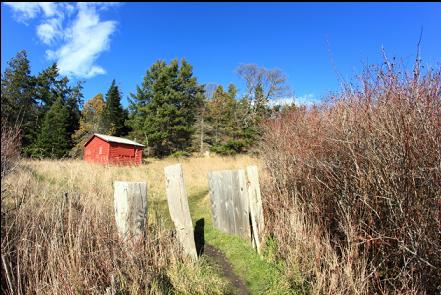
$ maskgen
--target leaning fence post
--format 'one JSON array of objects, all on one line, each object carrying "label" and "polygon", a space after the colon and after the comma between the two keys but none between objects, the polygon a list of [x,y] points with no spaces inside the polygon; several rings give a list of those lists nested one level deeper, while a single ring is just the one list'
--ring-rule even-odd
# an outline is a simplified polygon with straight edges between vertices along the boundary
[{"label": "leaning fence post", "polygon": [[262,205],[261,196],[257,166],[248,166],[246,170],[247,172],[247,185],[249,204],[251,221],[253,241],[253,244],[256,248],[260,255],[261,240],[264,227],[264,219]]},{"label": "leaning fence post", "polygon": [[188,202],[187,193],[185,189],[182,168],[180,164],[164,167],[166,183],[166,193],[170,215],[176,229],[178,239],[182,246],[186,254],[195,259],[197,259],[197,254],[195,244],[193,227]]},{"label": "leaning fence post", "polygon": [[145,182],[134,182],[114,181],[114,202],[115,218],[118,232],[121,238],[125,240],[137,240],[142,238],[145,228],[147,212],[147,186]]}]

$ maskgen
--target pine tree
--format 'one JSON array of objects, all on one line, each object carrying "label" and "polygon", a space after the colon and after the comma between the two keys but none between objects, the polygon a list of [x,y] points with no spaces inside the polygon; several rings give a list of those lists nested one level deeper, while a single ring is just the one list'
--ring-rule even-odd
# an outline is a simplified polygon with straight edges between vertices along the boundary
[{"label": "pine tree", "polygon": [[180,66],[177,60],[174,60],[168,65],[163,61],[156,62],[147,72],[142,85],[137,87],[137,94],[131,94],[130,107],[131,112],[130,117],[130,124],[134,131],[131,135],[143,138],[145,143],[153,149],[153,153],[157,156],[164,156],[176,152],[182,152],[191,150],[192,137],[195,131],[196,116],[203,100],[203,87],[198,84],[196,79],[193,74],[191,65],[183,59]]},{"label": "pine tree", "polygon": [[239,132],[238,137],[243,143],[244,147],[248,149],[255,145],[257,139],[258,125],[256,125],[254,120],[249,116],[252,111],[252,106],[248,98],[245,96],[237,102],[236,115],[238,119],[237,124]]},{"label": "pine tree", "polygon": [[80,81],[74,87],[68,88],[68,92],[65,101],[65,106],[67,107],[69,114],[69,120],[68,133],[72,136],[79,127],[81,113],[80,109],[83,103],[82,84]]},{"label": "pine tree", "polygon": [[58,98],[53,104],[45,115],[39,136],[37,141],[36,148],[37,152],[34,155],[42,157],[60,158],[66,156],[71,147],[70,144],[70,135],[68,131],[69,127],[69,111],[67,107],[63,105],[61,98]]},{"label": "pine tree", "polygon": [[237,89],[235,85],[231,83],[230,83],[228,87],[228,91],[227,92],[230,98],[235,99],[236,99],[237,93]]},{"label": "pine tree", "polygon": [[224,131],[224,114],[225,110],[224,103],[225,94],[222,86],[218,86],[214,94],[212,99],[209,104],[210,116],[210,121],[213,127],[213,145],[217,145],[221,144]]},{"label": "pine tree", "polygon": [[39,118],[43,119],[45,114],[56,100],[60,93],[59,89],[66,85],[67,83],[66,79],[59,79],[59,73],[58,68],[56,63],[53,63],[52,65],[45,69],[36,77],[35,94],[39,109]]},{"label": "pine tree", "polygon": [[194,150],[199,151],[200,154],[203,154],[207,149],[207,147],[210,142],[210,134],[212,129],[209,123],[209,117],[208,119],[209,113],[207,96],[206,98],[205,94],[200,105],[197,111],[195,126],[195,131],[193,141]]},{"label": "pine tree", "polygon": [[233,84],[229,84],[227,93],[224,91],[222,86],[218,86],[213,96],[213,99],[208,102],[209,116],[208,120],[211,125],[212,129],[211,151],[222,154],[232,154],[244,151],[246,144],[244,139],[243,124],[243,120],[245,113],[236,97],[237,93],[237,89]]},{"label": "pine tree", "polygon": [[127,118],[127,114],[124,110],[121,104],[121,93],[114,79],[106,95],[106,104],[105,109],[103,115],[103,120],[106,132],[111,135],[118,136],[122,136],[127,134],[127,130],[125,126],[125,121]]},{"label": "pine tree", "polygon": [[[69,149],[73,147],[72,134],[79,128],[80,110],[82,103],[82,85],[80,81],[73,87],[69,85],[69,79],[66,77],[60,77],[57,65],[55,63],[41,72],[36,78],[35,97],[38,104],[38,118],[35,129],[39,131],[39,136],[40,138],[43,131],[43,125],[47,114],[51,109],[55,102],[60,102],[68,115],[66,126],[67,137],[65,141]],[[35,156],[49,156],[54,157],[58,154],[51,152],[52,148],[39,142],[36,142],[30,146],[26,153]],[[50,150],[43,150],[47,148]]]},{"label": "pine tree", "polygon": [[21,129],[22,139],[22,145],[25,149],[35,141],[36,135],[37,108],[34,96],[34,88],[35,80],[30,73],[30,64],[25,50],[17,53],[15,57],[10,60],[1,78],[1,116],[10,126],[19,125]]}]

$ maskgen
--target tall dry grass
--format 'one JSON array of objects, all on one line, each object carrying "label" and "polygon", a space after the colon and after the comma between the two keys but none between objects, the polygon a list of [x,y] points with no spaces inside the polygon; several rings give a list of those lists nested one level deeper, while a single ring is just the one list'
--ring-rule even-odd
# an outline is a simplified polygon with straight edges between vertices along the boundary
[{"label": "tall dry grass", "polygon": [[[61,161],[38,161],[24,160],[15,172],[2,179],[1,214],[1,244],[2,292],[6,294],[105,294],[145,294],[165,294],[176,292],[183,294],[222,294],[226,288],[226,282],[204,261],[194,263],[183,257],[182,252],[167,221],[168,212],[165,193],[164,167],[178,160],[167,159],[162,161],[152,160],[148,164],[135,167],[104,166],[69,160]],[[129,249],[118,237],[114,220],[112,183],[116,180],[135,181],[146,181],[148,185],[148,224],[142,244]],[[217,158],[180,160],[183,166],[186,184],[190,195],[208,190],[206,176],[209,170],[235,168],[251,161],[248,157],[233,158]]]},{"label": "tall dry grass", "polygon": [[387,62],[379,67],[371,67],[362,75],[360,87],[348,86],[341,94],[333,96],[325,105],[311,109],[300,108],[281,114],[279,118],[267,122],[262,146],[265,164],[271,176],[271,183],[266,189],[264,201],[271,232],[279,242],[279,255],[293,266],[299,266],[308,279],[314,294],[426,293],[433,294],[441,292],[441,94],[440,69],[423,71],[418,61],[411,74]]}]

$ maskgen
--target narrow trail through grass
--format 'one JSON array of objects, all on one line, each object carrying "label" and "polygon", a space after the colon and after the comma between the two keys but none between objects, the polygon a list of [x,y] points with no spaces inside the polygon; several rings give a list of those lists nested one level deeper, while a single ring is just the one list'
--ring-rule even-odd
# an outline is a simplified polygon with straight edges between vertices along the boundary
[{"label": "narrow trail through grass", "polygon": [[[173,266],[175,279],[173,287],[184,290],[182,294],[194,294],[193,290],[185,285],[194,283],[188,280],[189,275],[186,268],[190,267],[194,277],[198,278],[199,290],[206,291],[217,286],[206,286],[207,282],[212,282],[206,276],[218,275],[220,280],[232,282],[230,288],[216,291],[227,294],[303,294],[302,288],[286,275],[286,271],[282,263],[275,262],[271,253],[275,252],[274,244],[264,247],[265,254],[261,258],[252,247],[250,242],[239,237],[228,234],[215,229],[212,223],[210,198],[208,192],[207,172],[216,169],[236,169],[253,163],[253,159],[245,159],[215,158],[213,159],[194,159],[182,161],[184,175],[190,210],[193,222],[198,251],[202,255],[201,264]],[[113,190],[112,185],[115,180],[134,181],[148,181],[148,222],[163,228],[174,228],[169,213],[164,187],[165,180],[163,173],[165,166],[176,163],[176,160],[168,160],[153,161],[150,165],[139,167],[110,167],[95,165],[88,165],[78,161],[53,162],[49,161],[29,161],[24,164],[35,179],[38,190],[49,196],[57,198],[67,192],[81,195],[98,208],[111,212],[113,208]],[[206,267],[207,263],[215,268]],[[85,179],[82,175],[89,175]]]},{"label": "narrow trail through grass", "polygon": [[[197,244],[197,248],[201,248],[201,243],[213,247],[223,253],[230,263],[235,274],[242,280],[250,294],[299,294],[283,275],[283,267],[267,261],[263,258],[261,258],[248,242],[239,237],[230,235],[214,228],[212,222],[209,197],[207,190],[201,190],[200,192],[189,196],[189,204],[194,226],[196,224],[195,237]],[[238,294],[243,294],[241,290],[236,290]]]}]

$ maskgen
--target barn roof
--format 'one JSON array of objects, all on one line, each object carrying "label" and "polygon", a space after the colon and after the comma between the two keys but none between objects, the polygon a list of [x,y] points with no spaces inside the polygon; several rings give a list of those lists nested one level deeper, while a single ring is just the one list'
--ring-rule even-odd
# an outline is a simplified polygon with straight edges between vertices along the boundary
[{"label": "barn roof", "polygon": [[86,143],[85,145],[95,136],[100,138],[107,142],[119,143],[124,144],[139,146],[144,147],[144,145],[143,145],[131,140],[119,137],[112,136],[95,133]]}]

